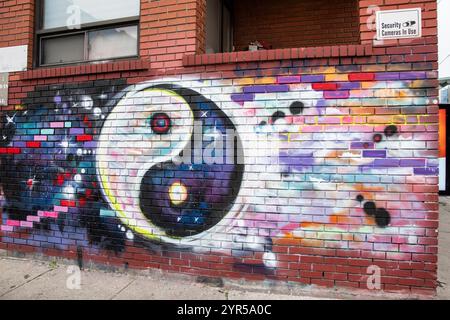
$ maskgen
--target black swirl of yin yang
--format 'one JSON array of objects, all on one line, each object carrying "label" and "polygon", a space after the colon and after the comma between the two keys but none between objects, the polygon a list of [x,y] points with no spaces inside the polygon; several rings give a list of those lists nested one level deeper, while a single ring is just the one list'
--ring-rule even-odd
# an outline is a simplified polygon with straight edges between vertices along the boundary
[{"label": "black swirl of yin yang", "polygon": [[[141,98],[140,105],[127,108],[135,115],[141,115],[141,120],[137,120],[136,128],[121,128],[130,136],[129,132],[139,132],[143,137],[142,143],[148,142],[141,151],[133,147],[133,141],[124,142],[130,156],[120,155],[116,157],[100,156],[97,162],[99,178],[102,184],[104,193],[110,205],[125,224],[139,236],[149,239],[157,238],[177,239],[195,236],[209,230],[224,219],[236,203],[243,179],[244,167],[238,160],[238,156],[242,154],[242,144],[235,126],[228,116],[213,102],[194,90],[171,84],[149,85],[136,94]],[[110,172],[108,177],[106,160],[117,162],[119,167],[131,167],[130,187],[121,183],[123,179]],[[107,120],[104,135],[113,132],[114,123]],[[103,143],[98,147],[105,149],[107,153],[114,153],[112,145]],[[137,189],[124,194],[111,189],[113,185],[117,189]],[[120,104],[114,109],[125,110]],[[111,177],[113,183],[108,182]]]}]

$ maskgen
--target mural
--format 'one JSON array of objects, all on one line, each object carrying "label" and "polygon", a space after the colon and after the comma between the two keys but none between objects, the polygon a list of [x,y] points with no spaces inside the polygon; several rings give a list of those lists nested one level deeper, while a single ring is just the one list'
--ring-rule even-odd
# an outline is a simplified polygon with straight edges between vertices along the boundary
[{"label": "mural", "polygon": [[[413,192],[411,185],[438,174],[438,161],[427,142],[437,140],[433,131],[426,133],[420,128],[434,121],[426,115],[426,106],[433,104],[425,98],[426,72],[359,73],[348,67],[313,68],[309,73],[226,79],[201,79],[193,76],[154,80],[130,86],[122,81],[106,81],[38,87],[14,111],[3,113],[0,148],[1,162],[1,184],[3,192],[2,242],[68,250],[75,247],[91,250],[111,250],[120,255],[130,246],[139,246],[151,251],[174,250],[223,254],[236,258],[234,268],[250,267],[268,273],[287,264],[280,257],[284,252],[278,248],[290,245],[318,250],[325,248],[358,249],[367,251],[390,250],[384,239],[388,236],[404,236],[406,243],[417,244],[417,235],[407,235],[404,231],[415,226],[415,220],[428,217],[423,194]],[[288,251],[292,256],[301,252]]]},{"label": "mural", "polygon": [[440,107],[439,112],[439,191],[447,192],[447,175],[446,171],[447,161],[446,157],[447,145],[447,109]]}]

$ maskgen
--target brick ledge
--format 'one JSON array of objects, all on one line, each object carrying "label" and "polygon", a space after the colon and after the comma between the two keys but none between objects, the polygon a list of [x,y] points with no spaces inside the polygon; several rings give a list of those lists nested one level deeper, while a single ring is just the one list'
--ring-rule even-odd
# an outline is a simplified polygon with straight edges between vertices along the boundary
[{"label": "brick ledge", "polygon": [[263,50],[253,52],[247,51],[226,53],[185,55],[183,58],[183,66],[196,66],[245,62],[253,62],[278,60],[301,59],[349,57],[369,56],[373,54],[373,49],[372,45],[340,45],[338,46],[324,46],[316,47],[294,48],[283,49]]},{"label": "brick ledge", "polygon": [[20,74],[20,80],[26,80],[50,78],[73,76],[94,74],[127,71],[131,71],[150,70],[150,62],[142,60],[123,60],[125,61],[120,61],[92,64],[94,63],[74,66],[66,66],[46,68],[40,68],[26,71]]}]

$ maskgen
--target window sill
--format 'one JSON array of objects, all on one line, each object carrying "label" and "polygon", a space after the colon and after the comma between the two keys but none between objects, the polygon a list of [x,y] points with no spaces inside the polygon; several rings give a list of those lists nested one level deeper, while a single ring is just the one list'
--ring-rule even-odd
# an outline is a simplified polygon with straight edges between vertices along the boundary
[{"label": "window sill", "polygon": [[338,46],[324,46],[318,47],[296,48],[266,50],[254,51],[255,52],[247,51],[225,53],[190,55],[185,55],[183,58],[183,64],[185,67],[192,66],[198,66],[233,63],[246,62],[254,62],[280,60],[303,59],[326,58],[351,57],[369,56],[373,54],[373,49],[371,45],[340,45]]},{"label": "window sill", "polygon": [[99,63],[93,63],[74,66],[70,66],[48,67],[35,69],[23,72],[20,76],[20,80],[27,80],[51,78],[85,75],[116,72],[129,71],[135,71],[148,70],[150,67],[150,62],[138,59],[133,60],[126,60],[113,62]]}]

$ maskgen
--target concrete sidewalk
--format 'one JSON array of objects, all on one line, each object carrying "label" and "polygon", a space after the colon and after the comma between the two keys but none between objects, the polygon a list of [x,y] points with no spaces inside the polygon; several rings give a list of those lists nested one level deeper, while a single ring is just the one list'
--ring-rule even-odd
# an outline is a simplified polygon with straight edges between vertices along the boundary
[{"label": "concrete sidewalk", "polygon": [[[81,271],[81,289],[68,289],[68,285],[74,284],[72,274],[68,273],[69,266],[63,264],[59,265],[55,262],[45,262],[5,257],[1,257],[0,262],[0,300],[25,299],[98,299],[103,300],[120,299],[149,299],[190,300],[194,299],[235,300],[271,300],[288,299],[303,300],[326,299],[376,299],[387,297],[382,295],[368,296],[363,296],[332,291],[328,289],[314,289],[288,288],[284,292],[290,292],[290,295],[280,294],[275,291],[261,290],[261,288],[245,286],[234,288],[214,286],[195,282],[195,278],[173,274],[169,275],[152,269],[147,273],[115,273],[96,270]],[[450,299],[450,235],[450,197],[442,197],[440,201],[440,233],[439,268],[438,277],[440,284],[438,295],[438,299]]]},{"label": "concrete sidewalk", "polygon": [[441,197],[440,200],[440,211],[439,209],[440,217],[439,234],[438,269],[438,279],[439,283],[438,292],[438,298],[443,299],[450,299],[450,197]]},{"label": "concrete sidewalk", "polygon": [[228,289],[197,283],[182,276],[174,275],[167,275],[157,272],[149,275],[114,273],[95,270],[81,272],[81,289],[68,289],[67,283],[73,284],[68,273],[69,266],[14,258],[0,258],[0,300],[32,299],[37,300],[69,299],[130,300],[164,299],[171,300],[287,300],[315,300],[324,298],[301,295],[288,295],[268,293],[253,291],[253,292],[236,289]]}]

